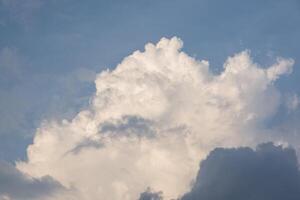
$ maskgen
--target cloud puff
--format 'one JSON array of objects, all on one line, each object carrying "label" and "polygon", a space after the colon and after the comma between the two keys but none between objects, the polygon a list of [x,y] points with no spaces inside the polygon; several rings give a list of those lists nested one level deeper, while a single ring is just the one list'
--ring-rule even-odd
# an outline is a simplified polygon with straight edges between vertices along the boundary
[{"label": "cloud puff", "polygon": [[62,193],[67,190],[58,182],[49,176],[45,176],[40,178],[34,178],[27,175],[21,172],[12,165],[3,161],[0,161],[0,199],[3,200],[7,199],[18,200],[46,199],[50,199],[54,198],[54,195],[58,193]]},{"label": "cloud puff", "polygon": [[297,158],[294,150],[290,148],[284,148],[281,146],[275,146],[271,143],[260,144],[254,151],[250,148],[244,148],[228,149],[218,148],[212,151],[205,160],[201,162],[201,166],[194,184],[190,192],[184,195],[181,199],[184,200],[241,200],[239,199],[248,200],[252,199],[259,200],[279,200],[283,199],[290,200],[295,200],[300,198],[300,174],[298,168]]},{"label": "cloud puff", "polygon": [[127,57],[112,71],[107,70],[97,75],[95,82],[96,86],[96,91],[90,102],[89,108],[81,111],[72,120],[54,121],[45,122],[37,129],[33,144],[28,147],[28,161],[16,163],[18,168],[34,177],[39,177],[49,174],[67,187],[72,186],[78,190],[83,200],[95,199],[126,200],[138,199],[142,191],[149,187],[156,191],[162,191],[167,199],[176,198],[189,190],[190,183],[197,173],[199,161],[203,159],[209,151],[219,146],[227,147],[245,145],[253,145],[264,140],[266,129],[263,125],[264,121],[270,119],[276,113],[281,102],[280,93],[274,86],[274,82],[280,75],[290,73],[292,69],[293,61],[288,59],[278,59],[276,63],[269,67],[261,67],[253,62],[248,51],[242,52],[228,58],[224,65],[224,71],[217,75],[210,71],[208,61],[199,61],[181,51],[182,41],[175,37],[171,39],[162,38],[157,44],[146,44],[144,52],[138,51]]}]

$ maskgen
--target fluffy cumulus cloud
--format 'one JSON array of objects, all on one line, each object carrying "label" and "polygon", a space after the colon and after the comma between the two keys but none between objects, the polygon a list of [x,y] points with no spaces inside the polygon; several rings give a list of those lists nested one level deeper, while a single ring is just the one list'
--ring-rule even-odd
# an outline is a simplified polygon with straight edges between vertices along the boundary
[{"label": "fluffy cumulus cloud", "polygon": [[[182,41],[175,37],[171,39],[162,38],[157,44],[146,44],[144,52],[138,51],[127,57],[113,71],[107,70],[97,75],[95,82],[96,86],[96,91],[90,101],[90,106],[76,115],[72,120],[52,121],[45,122],[37,129],[33,144],[27,148],[28,161],[16,163],[18,169],[34,177],[51,176],[67,188],[77,188],[77,199],[84,200],[94,199],[129,200],[140,198],[142,192],[149,188],[153,191],[162,191],[165,199],[178,198],[189,190],[191,182],[197,174],[199,162],[215,147],[232,147],[244,145],[252,146],[267,139],[270,131],[263,126],[265,121],[270,119],[276,113],[281,102],[281,93],[274,87],[274,82],[282,75],[292,72],[293,59],[279,59],[270,67],[261,67],[253,62],[248,51],[242,52],[228,58],[224,65],[224,71],[219,74],[212,73],[209,67],[209,62],[204,60],[200,61],[181,51]],[[155,193],[144,193],[146,199]]]},{"label": "fluffy cumulus cloud", "polygon": [[279,200],[283,199],[288,200],[296,200],[300,198],[300,173],[298,169],[298,164],[296,155],[294,150],[290,148],[284,148],[281,146],[275,146],[271,143],[266,143],[258,146],[255,151],[249,148],[226,149],[218,148],[211,152],[207,158],[201,163],[201,167],[191,191],[183,196],[181,200],[242,200],[240,199],[247,200],[253,199],[258,200]]}]

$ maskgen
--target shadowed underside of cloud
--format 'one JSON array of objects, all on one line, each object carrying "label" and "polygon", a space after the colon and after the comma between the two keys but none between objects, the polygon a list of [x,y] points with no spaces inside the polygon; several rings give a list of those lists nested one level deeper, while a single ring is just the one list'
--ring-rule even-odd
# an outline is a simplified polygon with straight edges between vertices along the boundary
[{"label": "shadowed underside of cloud", "polygon": [[201,163],[200,170],[191,191],[183,196],[181,200],[283,200],[295,200],[300,199],[300,176],[295,151],[290,148],[284,148],[280,146],[275,146],[271,143],[266,143],[258,146],[256,150],[253,150],[249,148],[244,148],[228,149],[218,148],[212,151],[206,159]]},{"label": "shadowed underside of cloud", "polygon": [[152,192],[149,187],[145,192],[141,193],[140,198],[139,196],[139,200],[163,200],[162,193],[163,192]]},{"label": "shadowed underside of cloud", "polygon": [[21,200],[44,199],[49,199],[54,193],[61,192],[66,190],[60,183],[56,181],[50,176],[46,176],[39,178],[34,178],[21,172],[12,165],[4,161],[0,161],[0,200],[12,199],[13,200]]}]

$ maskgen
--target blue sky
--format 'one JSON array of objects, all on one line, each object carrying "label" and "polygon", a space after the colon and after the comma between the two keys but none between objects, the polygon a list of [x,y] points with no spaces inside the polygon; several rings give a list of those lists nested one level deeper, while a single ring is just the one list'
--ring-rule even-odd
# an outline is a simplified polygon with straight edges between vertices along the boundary
[{"label": "blue sky", "polygon": [[[294,59],[293,73],[281,76],[274,84],[280,93],[282,99],[272,115],[263,119],[259,126],[267,127],[271,134],[269,138],[285,142],[284,138],[298,138],[300,111],[298,107],[300,103],[300,67],[300,0],[254,0],[250,1],[230,0],[225,1],[209,0],[107,0],[0,0],[0,159],[12,164],[16,161],[27,159],[26,148],[32,143],[37,129],[45,130],[43,125],[51,121],[72,120],[78,112],[89,108],[96,95],[95,80],[105,85],[105,81],[96,79],[97,74],[106,69],[112,70],[127,56],[138,50],[143,50],[145,44],[150,42],[156,44],[162,37],[171,38],[175,35],[184,42],[183,51],[197,60],[209,60],[210,70],[216,75],[223,72],[223,64],[228,57],[245,50],[249,50],[252,60],[265,68],[275,63],[278,57]],[[115,127],[124,128],[123,132],[140,130],[143,126],[152,131],[152,120],[138,116],[128,116],[123,113],[116,122],[107,122],[112,128],[114,123],[122,123]],[[252,93],[258,102],[265,102],[269,95],[275,98],[272,88],[265,93],[256,88],[265,97]],[[89,140],[82,140],[77,147],[99,144]],[[61,184],[51,179],[45,185],[55,185],[55,188],[61,188]],[[256,107],[252,108],[263,110],[270,105],[262,105]],[[239,54],[241,59],[247,59],[247,55]],[[278,131],[288,131],[284,137]],[[176,45],[181,43],[174,38]],[[268,100],[272,104],[273,98]],[[151,128],[147,127],[150,122]]]}]

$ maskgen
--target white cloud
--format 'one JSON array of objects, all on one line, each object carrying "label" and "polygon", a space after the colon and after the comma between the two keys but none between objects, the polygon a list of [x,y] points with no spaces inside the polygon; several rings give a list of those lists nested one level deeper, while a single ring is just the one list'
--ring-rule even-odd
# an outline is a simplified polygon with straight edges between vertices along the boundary
[{"label": "white cloud", "polygon": [[251,59],[248,51],[244,51],[229,58],[224,65],[224,71],[219,75],[215,75],[210,71],[208,61],[198,61],[181,51],[182,41],[175,37],[171,39],[162,38],[157,44],[146,44],[144,52],[137,51],[127,57],[112,71],[104,71],[98,75],[95,81],[96,87],[96,92],[92,98],[90,107],[82,111],[71,121],[64,120],[60,122],[44,122],[37,131],[33,143],[28,149],[28,162],[18,162],[17,167],[21,170],[35,177],[39,177],[48,174],[58,180],[66,187],[74,187],[81,193],[80,200],[98,199],[125,200],[138,199],[139,195],[149,187],[156,191],[163,191],[166,199],[175,198],[189,190],[190,183],[197,173],[199,161],[204,158],[211,149],[218,146],[229,146],[252,145],[265,139],[261,133],[265,131],[262,125],[264,121],[272,117],[277,110],[280,103],[280,92],[274,87],[273,82],[282,74],[289,73],[293,64],[292,60],[279,59],[277,63],[266,69],[254,63]]},{"label": "white cloud", "polygon": [[290,59],[277,58],[277,63],[272,66],[267,70],[267,74],[269,79],[274,80],[278,79],[279,76],[283,74],[288,74],[292,72],[292,67],[294,64],[294,60]]}]

